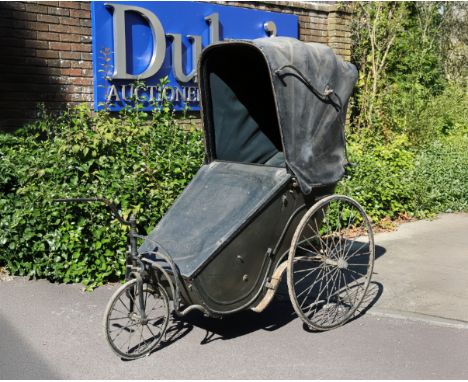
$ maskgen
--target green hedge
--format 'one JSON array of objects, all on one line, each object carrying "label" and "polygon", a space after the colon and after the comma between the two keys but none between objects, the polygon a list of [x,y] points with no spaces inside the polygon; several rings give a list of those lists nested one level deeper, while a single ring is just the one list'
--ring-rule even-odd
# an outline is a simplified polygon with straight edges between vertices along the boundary
[{"label": "green hedge", "polygon": [[356,135],[349,138],[348,147],[348,158],[352,165],[346,177],[339,185],[337,192],[348,195],[356,199],[364,208],[373,221],[377,223],[384,218],[395,218],[406,212],[415,210],[414,197],[414,188],[411,178],[414,168],[414,153],[410,148],[406,136],[402,135],[397,136],[388,144],[375,142],[375,140],[361,135]]},{"label": "green hedge", "polygon": [[404,134],[393,136],[388,143],[379,143],[377,139],[359,135],[350,136],[348,147],[349,159],[354,165],[339,186],[337,191],[351,196],[361,203],[375,224],[384,224],[387,219],[395,219],[403,215],[421,218],[444,212],[468,211],[468,136],[458,131],[456,135],[440,137],[422,146],[412,146]]},{"label": "green hedge", "polygon": [[424,149],[419,151],[415,161],[415,170],[413,173],[413,178],[415,191],[415,203],[418,209],[419,216],[424,216],[429,213],[468,211],[468,136],[453,136],[434,141],[427,145]]},{"label": "green hedge", "polygon": [[176,122],[169,108],[149,114],[136,110],[126,110],[117,117],[103,111],[94,115],[86,106],[80,106],[65,113],[57,118],[43,112],[36,122],[13,135],[0,134],[0,265],[6,265],[11,274],[26,275],[66,282],[80,282],[91,287],[122,277],[126,247],[125,229],[100,205],[84,204],[59,204],[51,201],[56,197],[100,196],[112,199],[119,204],[125,217],[136,212],[143,232],[153,227],[192,177],[201,164],[203,155],[202,133],[194,128],[183,129]]}]

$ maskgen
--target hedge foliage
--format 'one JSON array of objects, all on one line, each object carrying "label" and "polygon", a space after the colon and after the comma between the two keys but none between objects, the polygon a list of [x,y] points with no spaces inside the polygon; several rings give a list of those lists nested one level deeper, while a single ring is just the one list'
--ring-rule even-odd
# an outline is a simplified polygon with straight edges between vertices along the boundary
[{"label": "hedge foliage", "polygon": [[126,231],[117,221],[112,219],[101,204],[61,204],[52,202],[54,198],[67,197],[100,196],[114,200],[120,206],[125,218],[131,213],[138,213],[138,221],[143,232],[153,227],[187,183],[202,163],[203,147],[201,131],[192,128],[180,128],[168,106],[149,114],[136,110],[126,110],[118,117],[105,112],[93,113],[84,104],[55,118],[43,111],[35,122],[12,135],[0,134],[0,266],[6,265],[10,273],[66,282],[81,282],[90,288],[122,277],[126,247]]},{"label": "hedge foliage", "polygon": [[468,135],[457,134],[438,138],[424,146],[416,148],[409,143],[406,135],[397,135],[388,143],[380,143],[367,137],[357,135],[351,136],[348,146],[349,158],[354,165],[339,185],[337,192],[352,196],[362,205],[374,223],[386,226],[386,221],[396,219],[401,216],[421,218],[428,217],[441,212],[449,212],[468,211]]}]

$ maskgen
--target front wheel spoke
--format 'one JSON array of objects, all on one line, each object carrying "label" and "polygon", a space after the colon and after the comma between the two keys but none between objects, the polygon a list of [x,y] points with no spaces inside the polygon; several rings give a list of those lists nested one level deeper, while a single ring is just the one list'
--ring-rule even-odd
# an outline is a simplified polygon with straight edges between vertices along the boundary
[{"label": "front wheel spoke", "polygon": [[123,301],[121,297],[123,296],[120,296],[118,300],[119,300],[124,307],[126,309],[127,309],[128,312],[132,312],[131,311]]},{"label": "front wheel spoke", "polygon": [[156,336],[153,332],[150,327],[150,325],[146,325],[147,330],[148,329],[152,336],[152,338],[156,338]]},{"label": "front wheel spoke", "polygon": [[129,352],[131,343],[131,340],[133,336],[134,332],[131,332],[129,336],[127,348],[127,353]]},{"label": "front wheel spoke", "polygon": [[115,311],[119,313],[124,315],[128,315],[128,312],[130,311],[124,312],[119,310],[114,307],[113,306],[112,311]]},{"label": "front wheel spoke", "polygon": [[156,305],[155,303],[155,307],[154,305],[150,311],[149,309],[147,316],[149,316],[151,312],[155,311],[155,310],[163,307],[164,306],[164,302],[163,304],[162,301],[157,301],[162,303],[161,305]]},{"label": "front wheel spoke", "polygon": [[138,346],[136,350],[137,353],[139,351],[141,346],[144,344],[143,331],[143,325],[141,325],[140,330],[140,340],[138,344]]},{"label": "front wheel spoke", "polygon": [[[131,327],[137,324],[132,324],[132,325],[122,328],[118,328],[121,329],[116,335],[113,339],[110,339],[114,342],[123,332],[124,334],[124,332],[132,334],[134,332],[132,331],[123,330],[126,328]],[[110,334],[110,333],[116,330],[118,329],[116,329],[112,331],[109,331],[109,336]]]},{"label": "front wheel spoke", "polygon": [[[139,323],[133,323],[133,324],[125,326],[122,326],[115,329],[109,330],[109,332],[113,332],[117,330],[124,330],[134,326],[138,324]],[[133,321],[129,321],[130,324]]]},{"label": "front wheel spoke", "polygon": [[[156,328],[158,328],[165,323],[164,316],[161,316],[154,319],[149,320],[148,323],[151,321],[154,321],[151,325]],[[160,320],[161,322],[159,322]],[[162,318],[162,321],[161,320]]]},{"label": "front wheel spoke", "polygon": [[120,317],[110,318],[109,321],[119,320],[123,319],[127,319],[130,317],[126,316],[123,316],[125,317]]}]

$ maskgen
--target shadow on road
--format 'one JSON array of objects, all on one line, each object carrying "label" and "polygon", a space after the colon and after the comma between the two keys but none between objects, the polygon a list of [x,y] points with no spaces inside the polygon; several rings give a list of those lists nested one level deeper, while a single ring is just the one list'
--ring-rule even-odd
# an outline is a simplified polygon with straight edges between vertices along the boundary
[{"label": "shadow on road", "polygon": [[[284,274],[272,303],[261,313],[256,313],[250,310],[246,310],[241,312],[225,316],[220,319],[216,318],[205,317],[202,313],[195,311],[190,313],[185,317],[179,318],[174,315],[168,328],[165,338],[152,353],[156,352],[183,338],[192,331],[195,326],[205,330],[205,335],[201,342],[202,345],[210,343],[217,340],[228,340],[243,336],[259,330],[274,331],[289,323],[297,317],[290,302],[285,278]],[[359,308],[353,316],[348,322],[354,321],[365,315],[368,310],[372,308],[382,295],[384,287],[380,282],[371,281],[366,295]],[[375,245],[375,258],[376,260],[385,254],[386,250],[384,247]],[[303,327],[306,332],[321,333],[310,329],[305,323]]]},{"label": "shadow on road", "polygon": [[17,329],[4,318],[0,315],[0,379],[59,379],[60,377],[52,368],[42,356],[33,349],[32,344],[17,331]]},{"label": "shadow on road", "polygon": [[184,320],[190,324],[206,330],[205,336],[200,343],[205,344],[218,340],[227,340],[246,335],[259,330],[273,331],[278,329],[295,319],[295,313],[289,301],[284,301],[283,296],[279,294],[273,301],[262,313],[258,313],[248,310],[226,316],[221,319],[211,318],[207,318],[197,312],[195,312]]},{"label": "shadow on road", "polygon": [[[267,309],[261,313],[256,313],[249,310],[226,316],[221,319],[204,317],[201,313],[195,311],[191,313],[186,317],[182,319],[176,319],[168,332],[170,336],[169,340],[162,344],[162,347],[167,346],[171,343],[181,338],[190,332],[194,326],[204,329],[206,333],[200,344],[206,344],[218,340],[228,340],[245,335],[259,330],[274,331],[289,323],[297,317],[290,302],[286,282],[284,276],[275,297]],[[382,294],[384,289],[383,285],[377,282],[371,282],[367,293],[360,307],[350,322],[362,317],[378,301]],[[377,259],[386,253],[386,248],[376,245],[375,250],[375,258]],[[305,331],[312,331],[304,326]]]}]

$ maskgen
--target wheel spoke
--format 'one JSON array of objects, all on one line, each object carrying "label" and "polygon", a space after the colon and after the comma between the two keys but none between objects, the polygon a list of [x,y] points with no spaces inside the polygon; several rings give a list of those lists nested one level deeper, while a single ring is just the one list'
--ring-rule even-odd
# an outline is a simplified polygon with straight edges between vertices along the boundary
[{"label": "wheel spoke", "polygon": [[350,255],[349,256],[345,256],[345,260],[347,260],[352,257],[358,252],[365,246],[369,244],[367,243],[362,243],[362,245],[355,251]]},{"label": "wheel spoke", "polygon": [[128,316],[124,316],[126,317],[117,317],[109,319],[109,321],[119,320],[124,319],[128,319]]},{"label": "wheel spoke", "polygon": [[[296,296],[297,299],[305,293],[307,292],[308,293],[312,290],[315,284],[315,281],[314,284],[311,285],[305,289]],[[323,270],[322,268],[319,272],[319,276],[323,274]],[[323,278],[322,276],[320,280]],[[303,302],[304,304],[304,301]]]},{"label": "wheel spoke", "polygon": [[[110,330],[109,331],[110,333],[116,331],[116,330],[123,331],[129,328],[134,326],[135,325],[137,324],[135,323],[133,323],[129,319],[129,325],[117,327],[117,328]],[[130,324],[131,322],[132,324]],[[130,332],[129,330],[128,332]]]},{"label": "wheel spoke", "polygon": [[124,312],[119,310],[114,307],[113,310],[119,313],[126,315],[127,313]]},{"label": "wheel spoke", "polygon": [[[321,275],[320,279],[319,279],[315,281],[314,282],[309,288],[313,288],[317,282],[323,280],[323,278],[327,275],[323,273],[325,271],[325,267],[322,267],[320,270],[321,273],[319,273],[319,275],[322,274]],[[296,296],[299,297],[305,292],[303,291],[298,295]],[[294,284],[296,285],[299,283]]]},{"label": "wheel spoke", "polygon": [[297,285],[301,282],[306,278],[312,274],[312,273],[318,269],[320,269],[324,267],[322,264],[324,264],[323,262],[319,267],[311,268],[308,269],[313,269],[306,275],[304,276],[299,280],[295,282],[295,285]]},{"label": "wheel spoke", "polygon": [[[336,272],[336,270],[332,270],[332,271],[327,273],[324,275],[327,281],[323,287],[328,289],[328,286],[334,274],[334,273],[331,272]],[[322,296],[323,289],[322,288],[322,284],[321,282],[319,289],[319,293],[317,294],[316,301]]]},{"label": "wheel spoke", "polygon": [[[313,288],[315,285],[315,283],[312,284],[312,285],[307,288],[307,293],[301,304],[301,309],[303,305],[306,302],[309,295],[313,289]],[[319,279],[321,280],[327,275],[325,274]],[[299,297],[300,297],[300,295],[296,296]],[[303,293],[302,291],[301,295]]]},{"label": "wheel spoke", "polygon": [[121,297],[120,295],[119,300],[124,307],[128,311],[130,312],[131,311],[129,307],[126,306],[126,305],[121,298]]},{"label": "wheel spoke", "polygon": [[114,340],[120,336],[123,332],[130,332],[132,331],[127,331],[124,329],[128,329],[128,328],[133,326],[137,324],[133,324],[125,327],[124,327],[112,330],[109,330],[109,333],[111,333],[117,330],[119,330],[119,331],[114,338]]},{"label": "wheel spoke", "polygon": [[309,249],[305,248],[301,246],[299,246],[297,247],[307,252],[311,253],[315,255],[319,255],[317,253]]},{"label": "wheel spoke", "polygon": [[152,336],[152,338],[156,338],[156,336],[151,329],[149,325],[146,325],[147,330],[148,329]]}]

